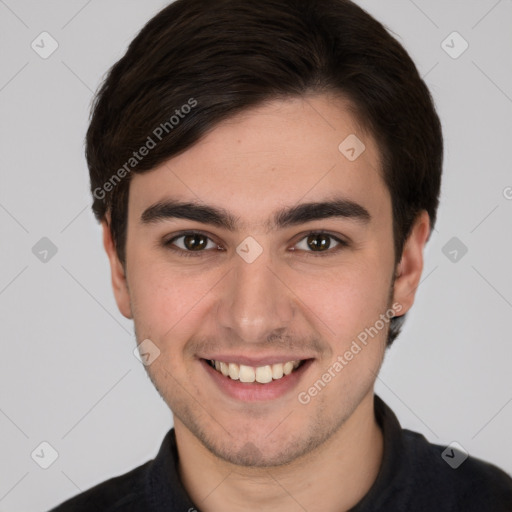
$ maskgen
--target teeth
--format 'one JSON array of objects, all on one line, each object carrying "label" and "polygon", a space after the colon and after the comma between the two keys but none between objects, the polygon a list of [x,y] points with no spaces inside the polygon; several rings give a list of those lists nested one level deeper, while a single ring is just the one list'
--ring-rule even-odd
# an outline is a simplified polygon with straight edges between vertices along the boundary
[{"label": "teeth", "polygon": [[229,373],[229,377],[234,380],[238,380],[239,378],[239,373],[240,369],[238,364],[234,363],[229,363],[228,369]]},{"label": "teeth", "polygon": [[260,383],[267,383],[272,381],[272,369],[270,365],[267,365],[262,367],[258,367],[256,370],[255,380]]},{"label": "teeth", "polygon": [[283,372],[285,375],[289,375],[293,370],[293,362],[288,362],[283,365]]},{"label": "teeth", "polygon": [[220,368],[221,372],[224,376],[228,376],[229,374],[229,367],[226,363],[222,362],[220,362]]},{"label": "teeth", "polygon": [[272,367],[272,378],[276,380],[281,378],[281,376],[282,378],[284,373],[283,370],[283,365],[281,364],[273,364]]},{"label": "teeth", "polygon": [[240,365],[240,371],[239,376],[240,382],[248,382],[246,383],[254,382],[256,379],[256,375],[253,367],[242,365]]},{"label": "teeth", "polygon": [[258,367],[253,367],[235,363],[227,363],[211,360],[210,365],[226,377],[246,383],[250,383],[257,382],[263,384],[271,382],[273,380],[277,380],[291,373],[300,366],[301,360],[291,361]]}]

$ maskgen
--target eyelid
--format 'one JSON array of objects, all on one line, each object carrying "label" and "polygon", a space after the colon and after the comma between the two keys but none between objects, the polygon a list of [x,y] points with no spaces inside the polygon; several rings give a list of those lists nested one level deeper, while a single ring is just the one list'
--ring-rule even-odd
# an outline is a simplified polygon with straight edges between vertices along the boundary
[{"label": "eyelid", "polygon": [[[334,234],[325,230],[319,229],[317,230],[309,230],[297,235],[297,240],[292,247],[294,247],[300,242],[309,236],[314,235],[325,235],[335,240],[338,244],[336,247],[328,249],[324,251],[311,251],[299,250],[308,256],[330,256],[336,254],[342,249],[349,246],[351,244],[338,234]],[[211,235],[200,230],[187,230],[175,234],[171,237],[162,241],[162,245],[167,249],[184,256],[200,256],[207,255],[208,250],[191,251],[173,247],[173,242],[180,238],[191,235],[201,235],[205,237],[210,241],[217,245],[217,249],[222,246],[214,240]],[[295,252],[294,248],[291,252]]]}]

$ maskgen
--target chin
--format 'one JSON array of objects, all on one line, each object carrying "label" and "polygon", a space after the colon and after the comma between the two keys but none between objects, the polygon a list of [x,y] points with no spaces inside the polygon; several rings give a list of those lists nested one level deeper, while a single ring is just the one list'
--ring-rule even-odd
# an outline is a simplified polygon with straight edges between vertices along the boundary
[{"label": "chin", "polygon": [[206,428],[194,424],[186,426],[206,449],[215,456],[231,464],[242,467],[263,468],[269,468],[287,465],[315,450],[331,437],[336,428],[331,425],[331,429],[325,422],[315,421],[313,425],[308,425],[286,424],[286,419],[281,423],[273,422],[271,426],[267,425],[255,427],[254,421],[241,423],[235,428],[231,425],[228,433],[219,425],[210,425]]}]

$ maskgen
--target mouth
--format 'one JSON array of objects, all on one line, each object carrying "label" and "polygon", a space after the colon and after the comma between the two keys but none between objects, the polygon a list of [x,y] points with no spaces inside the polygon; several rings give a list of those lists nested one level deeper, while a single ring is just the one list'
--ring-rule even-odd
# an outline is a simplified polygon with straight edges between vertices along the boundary
[{"label": "mouth", "polygon": [[256,367],[235,363],[231,363],[215,360],[207,360],[211,367],[229,379],[243,383],[252,383],[256,382],[262,384],[267,384],[273,381],[279,380],[297,370],[307,360],[297,360],[287,361],[283,363],[275,363],[271,365],[265,365]]},{"label": "mouth", "polygon": [[302,359],[277,361],[257,361],[258,366],[248,364],[250,360],[236,362],[200,358],[200,362],[208,375],[219,390],[228,397],[246,402],[264,401],[273,400],[286,396],[292,397],[293,391],[298,392],[299,384],[315,359]]}]

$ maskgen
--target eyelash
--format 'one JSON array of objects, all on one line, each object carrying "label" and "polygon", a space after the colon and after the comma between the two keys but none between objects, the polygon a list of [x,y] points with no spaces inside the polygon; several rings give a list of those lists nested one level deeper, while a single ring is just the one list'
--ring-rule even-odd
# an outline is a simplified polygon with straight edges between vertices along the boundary
[{"label": "eyelash", "polygon": [[[305,234],[295,245],[302,241],[306,238],[313,235],[328,235],[328,237],[336,241],[339,245],[333,249],[329,249],[324,251],[305,251],[306,257],[328,257],[336,254],[344,248],[349,246],[348,242],[337,237],[325,231],[320,230],[318,231],[312,231]],[[173,247],[173,243],[180,238],[191,235],[201,235],[207,238],[210,241],[214,241],[207,235],[199,231],[186,231],[174,236],[170,239],[163,242],[164,247],[177,254],[180,256],[189,257],[201,257],[207,250],[191,251]]]}]

